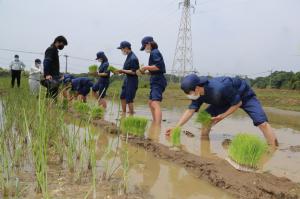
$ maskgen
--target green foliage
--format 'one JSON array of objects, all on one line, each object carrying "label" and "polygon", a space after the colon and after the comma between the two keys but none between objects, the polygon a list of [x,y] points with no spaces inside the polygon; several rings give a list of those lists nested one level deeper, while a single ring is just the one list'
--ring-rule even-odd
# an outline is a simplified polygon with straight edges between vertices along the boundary
[{"label": "green foliage", "polygon": [[173,129],[171,133],[171,137],[172,145],[175,146],[180,146],[181,144],[181,136],[180,138],[181,132],[181,128],[179,127],[177,127]]},{"label": "green foliage", "polygon": [[91,107],[91,112],[90,110],[91,118],[94,119],[99,119],[103,118],[104,114],[104,110],[103,108],[98,106],[93,106],[95,107]]},{"label": "green foliage", "polygon": [[76,100],[73,104],[74,110],[79,113],[82,114],[90,113],[88,112],[91,110],[88,104],[83,102],[77,101]]},{"label": "green foliage", "polygon": [[96,65],[93,65],[89,66],[89,72],[92,73],[96,73],[98,69],[98,66]]},{"label": "green foliage", "polygon": [[258,163],[262,156],[266,151],[267,150],[267,146],[266,142],[262,140],[258,137],[253,135],[245,134],[240,134],[236,135],[232,141],[232,142],[229,147],[228,153],[230,158],[237,163],[243,166],[247,166],[252,168],[256,168]]},{"label": "green foliage", "polygon": [[120,127],[123,132],[142,137],[144,134],[148,121],[148,119],[142,117],[130,116],[125,118],[124,117],[121,121],[121,123]]},{"label": "green foliage", "polygon": [[109,66],[107,70],[114,73],[114,72],[118,70],[117,68],[113,66]]},{"label": "green foliage", "polygon": [[211,116],[208,112],[204,110],[205,111],[199,111],[198,116],[197,114],[196,122],[198,122],[202,124],[204,126],[208,126],[211,122],[212,117]]}]

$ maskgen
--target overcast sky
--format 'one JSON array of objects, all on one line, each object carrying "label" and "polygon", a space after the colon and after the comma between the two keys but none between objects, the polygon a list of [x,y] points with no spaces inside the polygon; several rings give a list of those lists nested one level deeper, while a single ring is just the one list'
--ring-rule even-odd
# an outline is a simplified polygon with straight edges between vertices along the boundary
[{"label": "overcast sky", "polygon": [[[142,63],[147,64],[148,60],[148,54],[139,51],[141,38],[147,35],[152,35],[157,42],[166,62],[167,69],[171,71],[181,14],[178,8],[178,0],[53,0],[0,0],[0,48],[40,52],[44,52],[56,36],[65,34],[70,44],[60,53],[83,58],[94,59],[97,51],[101,50],[105,51],[111,63],[115,65],[123,64],[125,57],[116,48],[122,40],[127,40],[132,43],[134,50]],[[192,17],[193,51],[195,68],[202,74],[228,74],[267,75],[266,71],[271,69],[275,70],[300,71],[300,0],[198,0],[195,12]],[[70,59],[69,64],[71,72],[88,72],[88,66],[95,62]],[[14,52],[0,51],[0,65],[5,66],[13,59]],[[17,53],[29,68],[35,58],[43,58],[43,55],[37,55]],[[64,63],[62,59],[61,68],[64,69]]]}]

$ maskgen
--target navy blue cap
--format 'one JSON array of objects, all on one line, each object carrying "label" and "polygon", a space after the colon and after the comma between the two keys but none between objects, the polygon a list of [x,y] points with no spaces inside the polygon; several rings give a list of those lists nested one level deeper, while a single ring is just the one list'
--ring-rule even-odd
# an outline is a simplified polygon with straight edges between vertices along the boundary
[{"label": "navy blue cap", "polygon": [[39,59],[35,59],[35,63],[40,64],[41,64],[41,60]]},{"label": "navy blue cap", "polygon": [[116,49],[120,49],[129,48],[130,49],[131,48],[131,44],[129,42],[125,41],[124,41],[120,43],[120,46]]},{"label": "navy blue cap", "polygon": [[66,84],[72,81],[73,78],[74,80],[74,76],[69,74],[64,74],[63,83]]},{"label": "navy blue cap", "polygon": [[143,38],[141,42],[142,46],[140,50],[143,51],[145,49],[145,45],[149,43],[154,41],[153,37],[149,36],[147,36]]},{"label": "navy blue cap", "polygon": [[96,60],[103,58],[102,59],[106,56],[105,55],[103,51],[99,51],[96,55]]},{"label": "navy blue cap", "polygon": [[195,90],[196,86],[203,86],[204,84],[208,82],[208,77],[204,76],[198,76],[194,74],[190,74],[183,78],[183,79],[181,83],[181,89],[187,94],[191,93],[189,92]]}]

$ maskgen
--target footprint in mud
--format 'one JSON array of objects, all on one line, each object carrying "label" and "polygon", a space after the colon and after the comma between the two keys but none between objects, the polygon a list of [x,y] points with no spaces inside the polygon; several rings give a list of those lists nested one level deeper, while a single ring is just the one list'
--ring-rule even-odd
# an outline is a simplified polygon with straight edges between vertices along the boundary
[{"label": "footprint in mud", "polygon": [[232,141],[231,139],[227,139],[227,138],[223,140],[222,145],[224,149],[228,149],[228,148]]},{"label": "footprint in mud", "polygon": [[185,130],[182,132],[188,137],[195,137],[195,135],[189,131]]}]

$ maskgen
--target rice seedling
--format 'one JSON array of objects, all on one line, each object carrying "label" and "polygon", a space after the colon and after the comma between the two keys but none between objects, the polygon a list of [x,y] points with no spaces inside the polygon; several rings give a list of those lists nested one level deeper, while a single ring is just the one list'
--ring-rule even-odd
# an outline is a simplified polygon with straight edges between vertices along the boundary
[{"label": "rice seedling", "polygon": [[117,68],[113,66],[109,66],[107,70],[113,73],[115,73],[118,69]]},{"label": "rice seedling", "polygon": [[146,118],[134,116],[131,116],[121,119],[121,126],[120,124],[121,131],[123,131],[125,133],[129,133],[136,136],[143,137],[144,135],[145,130],[148,123],[148,121]]},{"label": "rice seedling", "polygon": [[79,101],[75,101],[73,104],[74,110],[80,114],[85,114],[89,113],[90,109],[89,105],[86,103],[81,102]]},{"label": "rice seedling", "polygon": [[96,73],[98,70],[98,66],[96,65],[93,65],[89,66],[89,72],[92,73]]},{"label": "rice seedling", "polygon": [[104,114],[104,110],[105,111],[102,107],[97,106],[93,106],[92,108],[91,106],[91,112],[90,110],[91,118],[94,119],[99,119],[103,118]]},{"label": "rice seedling", "polygon": [[181,128],[179,127],[177,127],[173,129],[171,133],[171,137],[172,145],[176,147],[177,147],[181,145]]},{"label": "rice seedling", "polygon": [[212,118],[210,114],[206,111],[204,110],[205,111],[200,111],[197,116],[196,121],[197,122],[201,123],[203,126],[209,126],[211,124],[211,120]]},{"label": "rice seedling", "polygon": [[247,134],[239,134],[235,136],[230,145],[228,151],[229,156],[232,160],[240,165],[252,168],[257,168],[257,165],[262,156],[266,151],[267,149],[267,145],[265,141],[256,136]]}]

